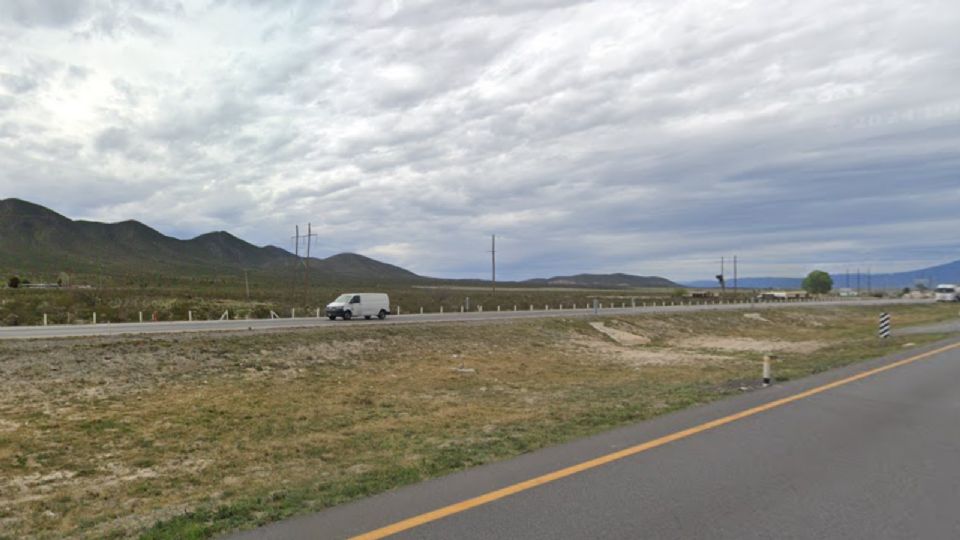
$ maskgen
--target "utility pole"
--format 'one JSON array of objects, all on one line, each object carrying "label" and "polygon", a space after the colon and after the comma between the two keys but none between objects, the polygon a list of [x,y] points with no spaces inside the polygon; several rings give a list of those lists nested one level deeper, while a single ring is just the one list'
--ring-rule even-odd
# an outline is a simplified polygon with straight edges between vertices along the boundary
[{"label": "utility pole", "polygon": [[295,231],[294,242],[295,254],[299,259],[299,250],[300,240],[299,229],[299,225],[295,225]]},{"label": "utility pole", "polygon": [[[291,238],[294,240],[294,251],[298,263],[299,261],[299,250],[300,240],[299,229],[299,225],[295,225],[295,236]],[[295,295],[296,283],[296,263],[291,274],[291,293]]]},{"label": "utility pole", "polygon": [[734,269],[733,268],[734,284],[734,289],[735,297],[738,293],[738,259],[736,254],[733,259]]},{"label": "utility pole", "polygon": [[[304,292],[308,291],[308,277],[311,242],[312,237],[318,236],[312,232],[312,224],[308,223],[307,233],[305,236],[301,236],[299,232],[299,225],[295,225],[295,231],[296,233],[294,237],[295,247],[295,254],[299,262],[303,264],[303,274]],[[300,259],[299,251],[301,242],[304,238],[306,241],[306,259]]]},{"label": "utility pole", "polygon": [[495,293],[496,291],[496,252],[495,235],[491,235],[491,263],[492,277],[491,281],[492,285],[492,292]]},{"label": "utility pole", "polygon": [[312,232],[312,224],[308,222],[308,226],[306,238],[307,244],[306,257],[304,261],[304,284],[305,292],[309,290],[309,264],[311,248],[311,242],[312,238],[318,236]]}]

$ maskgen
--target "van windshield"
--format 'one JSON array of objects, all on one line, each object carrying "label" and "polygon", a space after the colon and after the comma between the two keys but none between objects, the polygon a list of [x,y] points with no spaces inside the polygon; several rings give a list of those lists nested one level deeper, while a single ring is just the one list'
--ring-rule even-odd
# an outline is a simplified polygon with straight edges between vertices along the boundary
[{"label": "van windshield", "polygon": [[938,288],[934,291],[937,293],[952,293],[956,292],[954,288]]},{"label": "van windshield", "polygon": [[333,302],[340,303],[349,303],[353,295],[348,294],[344,294],[337,297],[337,299]]}]

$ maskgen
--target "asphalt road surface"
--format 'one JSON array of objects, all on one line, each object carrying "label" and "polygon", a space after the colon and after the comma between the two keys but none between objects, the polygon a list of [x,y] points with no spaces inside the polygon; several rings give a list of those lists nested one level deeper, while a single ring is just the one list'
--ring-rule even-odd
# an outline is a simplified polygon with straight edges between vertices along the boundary
[{"label": "asphalt road surface", "polygon": [[488,466],[476,468],[234,536],[239,539],[343,538],[379,530],[366,538],[380,538],[393,531],[395,538],[439,539],[676,538],[744,539],[757,538],[960,538],[960,338],[892,356],[786,383]]},{"label": "asphalt road surface", "polygon": [[[301,328],[337,328],[349,325],[384,325],[522,319],[530,318],[592,316],[595,312],[591,309],[512,310],[512,305],[509,311],[488,311],[484,312],[409,314],[388,317],[385,321],[356,319],[351,321],[331,321],[327,318],[306,317],[269,319],[128,323],[112,323],[73,325],[28,326],[0,327],[0,339],[20,339],[99,336],[134,334],[230,331],[256,331]],[[877,305],[931,303],[931,300],[907,300],[847,299],[846,300],[760,303],[687,305],[626,308],[605,308],[598,311],[603,315],[613,315],[686,311],[742,310],[773,309],[791,307],[816,307],[846,305]]]}]

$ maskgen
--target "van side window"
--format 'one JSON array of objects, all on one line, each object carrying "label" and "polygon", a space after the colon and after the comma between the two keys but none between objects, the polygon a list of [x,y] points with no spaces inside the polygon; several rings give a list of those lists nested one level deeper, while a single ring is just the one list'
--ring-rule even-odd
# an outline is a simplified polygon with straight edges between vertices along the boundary
[{"label": "van side window", "polygon": [[360,303],[360,297],[361,296],[357,295],[352,298],[351,303]]}]

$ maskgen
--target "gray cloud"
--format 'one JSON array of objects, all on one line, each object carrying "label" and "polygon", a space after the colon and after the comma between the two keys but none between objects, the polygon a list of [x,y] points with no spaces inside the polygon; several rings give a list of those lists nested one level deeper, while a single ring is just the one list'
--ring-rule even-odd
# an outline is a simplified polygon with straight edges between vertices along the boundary
[{"label": "gray cloud", "polygon": [[334,2],[280,1],[24,3],[0,1],[0,187],[5,196],[22,196],[78,217],[116,220],[136,218],[183,237],[223,228],[256,242],[286,246],[294,224],[312,222],[325,249],[358,251],[432,275],[484,276],[488,235],[498,233],[504,279],[580,271],[623,271],[688,279],[710,276],[720,255],[740,254],[745,273],[792,275],[820,266],[838,270],[852,262],[887,271],[956,258],[957,185],[960,102],[955,93],[960,42],[948,38],[960,24],[960,9],[945,1],[927,0],[905,8],[900,2],[679,2],[577,1],[443,2],[402,0]]},{"label": "gray cloud", "polygon": [[0,5],[0,21],[8,20],[14,23],[28,27],[62,27],[71,25],[83,16],[89,7],[89,3],[81,0],[51,0],[39,2],[28,0],[1,0]]}]

